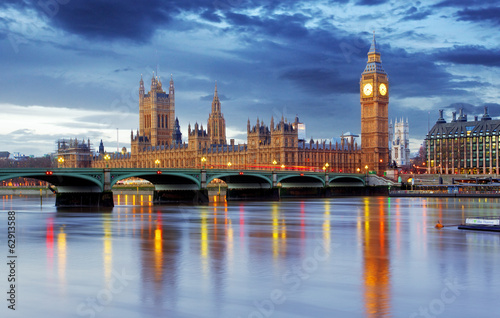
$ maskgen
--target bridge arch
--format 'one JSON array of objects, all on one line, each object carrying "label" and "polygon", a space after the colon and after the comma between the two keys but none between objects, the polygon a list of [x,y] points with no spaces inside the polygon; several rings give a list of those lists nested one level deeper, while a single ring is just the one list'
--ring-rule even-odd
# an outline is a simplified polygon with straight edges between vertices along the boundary
[{"label": "bridge arch", "polygon": [[[24,171],[4,174],[0,174],[0,181],[17,178],[30,178],[45,181],[58,187],[58,192],[79,192],[83,191],[90,192],[102,192],[104,187],[103,182],[103,176],[98,174],[94,175],[90,174],[81,174],[77,172],[72,173],[64,172],[65,171],[50,170],[50,175],[45,171],[41,171],[38,168],[37,171]],[[78,184],[78,187],[73,185]]]},{"label": "bridge arch", "polygon": [[111,185],[112,187],[118,181],[133,177],[141,178],[150,182],[154,185],[156,190],[200,190],[200,181],[192,175],[188,174],[164,171],[160,174],[157,173],[157,170],[151,171],[131,172],[117,175],[113,174],[112,176]]},{"label": "bridge arch", "polygon": [[239,170],[234,172],[219,173],[211,175],[207,175],[207,184],[215,179],[219,179],[223,181],[228,185],[228,189],[243,189],[252,188],[267,189],[272,188],[272,179],[264,175],[252,173],[246,173],[240,174]]},{"label": "bridge arch", "polygon": [[329,182],[329,186],[334,187],[364,187],[365,185],[365,181],[364,177],[358,176],[334,176]]},{"label": "bridge arch", "polygon": [[278,176],[277,181],[279,183],[281,183],[281,187],[284,188],[301,187],[305,187],[312,188],[310,187],[318,188],[322,188],[325,184],[324,177],[317,175],[305,175],[301,176],[293,175],[285,175],[283,176]]}]

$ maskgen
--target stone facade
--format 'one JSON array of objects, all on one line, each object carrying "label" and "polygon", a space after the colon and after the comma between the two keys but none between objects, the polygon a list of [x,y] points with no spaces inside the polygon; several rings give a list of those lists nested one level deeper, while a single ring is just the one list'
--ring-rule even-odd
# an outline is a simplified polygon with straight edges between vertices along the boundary
[{"label": "stone facade", "polygon": [[391,162],[393,162],[393,166],[402,167],[406,167],[410,166],[410,159],[409,136],[409,124],[407,118],[405,122],[402,118],[400,120],[396,119],[393,125],[392,121],[389,125],[389,144],[391,157]]},{"label": "stone facade", "polygon": [[[187,168],[262,169],[325,170],[350,173],[364,172],[365,168],[382,173],[388,165],[388,78],[381,65],[380,56],[374,39],[368,55],[368,62],[360,80],[361,122],[363,152],[354,138],[341,138],[340,142],[330,142],[299,139],[298,128],[302,126],[297,116],[292,123],[282,117],[277,123],[271,117],[269,126],[258,119],[253,126],[248,119],[247,128],[247,143],[237,145],[232,138],[228,144],[226,138],[226,125],[216,87],[206,130],[197,123],[188,129],[188,143],[182,143],[178,121],[175,117],[175,106],[174,83],[171,77],[168,94],[163,90],[161,80],[153,75],[150,90],[146,95],[142,75],[139,86],[140,130],[135,133],[131,132],[131,153],[96,153],[91,160],[91,166],[97,168]],[[64,161],[60,167],[71,167]],[[65,157],[64,153],[59,152],[59,157]]]},{"label": "stone facade", "polygon": [[374,34],[372,44],[368,53],[368,59],[366,67],[362,74],[360,82],[361,122],[362,154],[362,165],[371,171],[376,171],[377,174],[381,174],[387,169],[389,162],[388,129],[388,117],[389,87],[387,75],[382,67],[380,53],[377,47]]}]

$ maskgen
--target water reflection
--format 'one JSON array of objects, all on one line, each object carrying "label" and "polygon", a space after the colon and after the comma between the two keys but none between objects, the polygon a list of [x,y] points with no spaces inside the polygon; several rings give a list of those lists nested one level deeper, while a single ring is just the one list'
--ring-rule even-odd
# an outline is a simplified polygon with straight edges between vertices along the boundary
[{"label": "water reflection", "polygon": [[112,230],[111,226],[112,222],[112,216],[109,214],[103,214],[103,225],[104,235],[103,244],[104,276],[104,280],[107,287],[111,287],[112,269],[113,268],[112,261]]},{"label": "water reflection", "polygon": [[[25,286],[22,295],[27,302],[53,288],[56,297],[65,316],[74,316],[75,304],[94,298],[103,290],[120,290],[97,316],[101,317],[130,316],[153,317],[265,317],[256,304],[269,306],[271,291],[281,290],[286,298],[286,302],[274,305],[273,317],[301,316],[318,317],[407,317],[434,298],[439,298],[446,279],[457,277],[461,286],[468,286],[455,303],[447,305],[444,316],[459,317],[465,305],[485,313],[477,304],[494,303],[500,276],[497,272],[500,237],[495,233],[464,232],[448,227],[438,232],[433,226],[439,217],[445,225],[455,223],[466,214],[490,215],[500,206],[498,200],[466,200],[363,198],[341,198],[284,202],[233,203],[219,202],[206,206],[175,207],[142,205],[129,206],[135,196],[122,195],[112,213],[51,213],[19,213],[26,230],[22,245],[25,251],[35,251],[34,256],[26,252],[23,257],[32,270],[23,270]],[[122,287],[115,278],[123,270],[135,278]],[[4,205],[11,200],[4,197]],[[53,317],[49,313],[40,317]]]},{"label": "water reflection", "polygon": [[363,271],[364,291],[365,311],[367,317],[385,317],[389,316],[390,310],[390,299],[391,299],[389,247],[388,233],[386,220],[387,214],[385,198],[380,198],[375,202],[369,200],[369,198],[365,198],[364,203],[364,227],[363,238],[364,242],[363,247]]},{"label": "water reflection", "polygon": [[66,238],[66,234],[64,231],[64,226],[60,226],[58,235],[58,270],[59,282],[61,287],[63,291],[65,290],[66,282],[66,267],[67,253]]},{"label": "water reflection", "polygon": [[325,249],[329,254],[330,252],[330,243],[331,237],[330,233],[331,229],[330,221],[331,223],[330,208],[330,201],[326,200],[324,204],[324,212],[323,217],[324,219],[322,227],[323,231],[323,244]]},{"label": "water reflection", "polygon": [[178,289],[179,265],[180,261],[179,257],[181,233],[178,227],[173,224],[164,221],[165,217],[159,210],[150,207],[146,210],[140,208],[141,220],[144,220],[144,214],[148,215],[145,223],[141,222],[141,278],[142,286],[141,300],[147,307],[160,308],[174,308],[178,300]]}]

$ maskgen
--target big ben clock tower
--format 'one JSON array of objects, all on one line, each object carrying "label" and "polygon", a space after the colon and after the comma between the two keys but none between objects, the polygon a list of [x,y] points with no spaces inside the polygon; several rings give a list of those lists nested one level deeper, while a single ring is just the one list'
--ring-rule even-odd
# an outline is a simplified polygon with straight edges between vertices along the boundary
[{"label": "big ben clock tower", "polygon": [[363,167],[371,171],[375,170],[377,174],[381,174],[387,169],[389,157],[388,138],[388,114],[389,90],[388,77],[383,68],[381,62],[380,53],[377,48],[374,34],[372,44],[368,53],[368,59],[366,67],[361,76],[360,85],[361,121],[362,163]]}]

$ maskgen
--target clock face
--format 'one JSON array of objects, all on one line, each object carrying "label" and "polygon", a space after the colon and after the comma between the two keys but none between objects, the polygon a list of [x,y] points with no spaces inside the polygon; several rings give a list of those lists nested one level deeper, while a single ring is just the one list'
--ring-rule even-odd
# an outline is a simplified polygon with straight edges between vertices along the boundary
[{"label": "clock face", "polygon": [[363,91],[364,95],[366,95],[367,96],[372,94],[373,88],[372,84],[370,83],[368,83],[363,86]]},{"label": "clock face", "polygon": [[379,87],[379,91],[382,96],[385,96],[387,93],[387,86],[383,83],[381,83]]}]

